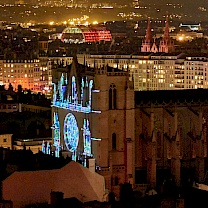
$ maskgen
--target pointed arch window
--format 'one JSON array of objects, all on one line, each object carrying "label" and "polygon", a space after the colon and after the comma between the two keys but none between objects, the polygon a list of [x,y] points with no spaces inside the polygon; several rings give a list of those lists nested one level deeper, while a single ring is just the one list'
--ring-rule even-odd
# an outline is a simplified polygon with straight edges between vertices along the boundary
[{"label": "pointed arch window", "polygon": [[116,109],[117,103],[117,92],[115,84],[111,84],[110,86],[109,93],[109,109],[111,110]]},{"label": "pointed arch window", "polygon": [[115,185],[116,187],[119,183],[117,182],[119,181],[117,175],[115,178]]},{"label": "pointed arch window", "polygon": [[112,135],[112,150],[116,150],[117,146],[116,141],[116,134],[114,132]]}]

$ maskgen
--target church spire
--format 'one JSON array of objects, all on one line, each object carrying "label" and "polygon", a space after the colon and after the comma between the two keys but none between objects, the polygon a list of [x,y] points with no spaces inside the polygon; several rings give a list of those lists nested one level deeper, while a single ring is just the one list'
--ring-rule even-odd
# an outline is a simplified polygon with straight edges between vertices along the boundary
[{"label": "church spire", "polygon": [[146,35],[144,39],[143,40],[141,48],[141,52],[149,52],[151,51],[152,41],[151,26],[150,20],[148,17],[148,24],[146,32]]},{"label": "church spire", "polygon": [[150,17],[149,19],[148,17],[148,24],[146,34],[145,41],[150,42],[152,41],[151,26]]},{"label": "church spire", "polygon": [[169,20],[167,15],[166,17],[166,21],[165,25],[163,38],[160,42],[159,48],[159,52],[166,52],[164,53],[174,52],[175,48],[174,46],[174,42],[172,38],[170,37],[169,32]]},{"label": "church spire", "polygon": [[166,17],[166,21],[164,31],[164,35],[163,39],[167,39],[165,40],[169,39],[169,19],[167,15]]}]

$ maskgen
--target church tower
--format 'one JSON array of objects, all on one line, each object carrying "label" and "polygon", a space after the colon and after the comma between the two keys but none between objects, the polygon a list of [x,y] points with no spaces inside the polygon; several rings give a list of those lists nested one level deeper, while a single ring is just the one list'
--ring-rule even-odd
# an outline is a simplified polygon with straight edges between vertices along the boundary
[{"label": "church tower", "polygon": [[148,25],[145,38],[142,43],[141,52],[151,52],[152,42],[151,26],[150,20],[149,18],[148,21]]},{"label": "church tower", "polygon": [[133,179],[134,171],[134,128],[134,96],[133,81],[129,81],[129,76],[128,72],[119,70],[108,66],[97,68],[94,78],[96,89],[100,91],[94,95],[94,108],[99,110],[102,113],[94,115],[94,120],[92,133],[96,138],[100,138],[99,146],[96,149],[96,154],[94,154],[96,159],[96,164],[99,168],[97,172],[105,177],[106,187],[110,191],[114,192],[119,197],[120,184],[126,182],[134,183]]},{"label": "church tower", "polygon": [[166,18],[166,22],[164,32],[163,38],[160,42],[159,48],[159,52],[163,52],[168,53],[173,52],[175,51],[174,42],[172,39],[171,37],[170,39],[169,32],[169,24],[168,15]]}]

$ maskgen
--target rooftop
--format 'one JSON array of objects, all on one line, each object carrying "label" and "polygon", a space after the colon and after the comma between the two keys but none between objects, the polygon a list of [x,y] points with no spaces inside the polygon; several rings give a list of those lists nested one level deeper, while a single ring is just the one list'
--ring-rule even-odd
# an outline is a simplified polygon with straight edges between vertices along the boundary
[{"label": "rooftop", "polygon": [[189,89],[187,90],[169,90],[149,91],[135,91],[135,105],[148,104],[153,104],[158,103],[156,104],[171,103],[179,103],[185,102],[189,103],[194,102],[203,102],[208,101],[208,89]]}]

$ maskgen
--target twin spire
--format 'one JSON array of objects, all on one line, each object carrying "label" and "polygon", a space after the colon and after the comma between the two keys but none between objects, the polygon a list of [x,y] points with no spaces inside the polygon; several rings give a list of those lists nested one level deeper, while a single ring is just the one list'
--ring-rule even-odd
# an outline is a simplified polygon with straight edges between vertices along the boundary
[{"label": "twin spire", "polygon": [[164,34],[163,39],[170,39],[169,32],[169,20],[167,15],[166,17],[166,21],[164,30]]},{"label": "twin spire", "polygon": [[148,24],[146,34],[145,39],[148,43],[148,41],[151,42],[152,40],[151,27],[151,23],[149,17],[148,20]]},{"label": "twin spire", "polygon": [[168,16],[167,16],[164,30],[164,34],[162,39],[159,44],[159,46],[157,46],[155,42],[155,37],[153,40],[151,30],[151,23],[149,18],[148,20],[148,24],[146,32],[146,35],[142,43],[141,52],[155,52],[153,53],[160,52],[166,52],[164,53],[174,52],[174,43],[172,39],[170,38],[169,33],[169,23]]}]

